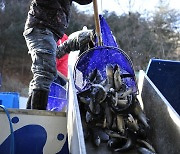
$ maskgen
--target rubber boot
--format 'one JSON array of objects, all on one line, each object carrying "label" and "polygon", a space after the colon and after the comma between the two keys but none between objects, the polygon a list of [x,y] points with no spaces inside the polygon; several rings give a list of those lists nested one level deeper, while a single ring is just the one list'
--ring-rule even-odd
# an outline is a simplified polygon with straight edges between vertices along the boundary
[{"label": "rubber boot", "polygon": [[47,105],[48,97],[49,92],[44,90],[34,90],[32,94],[31,105],[32,105],[32,109],[42,110],[46,110]]},{"label": "rubber boot", "polygon": [[26,109],[31,109],[31,102],[32,96],[31,94],[28,98],[26,106]]}]

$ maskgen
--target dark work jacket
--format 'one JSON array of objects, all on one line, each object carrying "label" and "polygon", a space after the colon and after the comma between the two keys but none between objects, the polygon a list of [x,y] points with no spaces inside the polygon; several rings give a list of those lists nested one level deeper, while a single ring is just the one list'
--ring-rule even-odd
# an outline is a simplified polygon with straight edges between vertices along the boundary
[{"label": "dark work jacket", "polygon": [[41,28],[49,28],[57,37],[61,38],[63,35],[65,30],[68,26],[70,13],[70,8],[72,4],[72,1],[74,1],[82,5],[88,4],[92,2],[92,0],[32,0],[28,14],[28,15],[25,26],[25,30],[28,28],[38,27]]}]

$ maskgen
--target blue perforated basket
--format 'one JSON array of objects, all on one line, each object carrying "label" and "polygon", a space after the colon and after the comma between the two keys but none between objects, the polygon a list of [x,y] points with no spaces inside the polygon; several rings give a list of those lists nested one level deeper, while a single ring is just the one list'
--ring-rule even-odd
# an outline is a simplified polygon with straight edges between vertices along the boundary
[{"label": "blue perforated basket", "polygon": [[48,98],[47,110],[56,111],[62,111],[67,104],[67,92],[65,88],[58,84],[54,82],[53,82],[50,87],[50,92]]}]

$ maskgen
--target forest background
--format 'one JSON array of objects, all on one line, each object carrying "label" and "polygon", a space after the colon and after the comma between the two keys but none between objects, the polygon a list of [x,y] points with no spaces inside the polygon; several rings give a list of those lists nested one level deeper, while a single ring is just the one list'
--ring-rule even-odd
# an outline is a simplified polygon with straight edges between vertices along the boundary
[{"label": "forest background", "polygon": [[[180,61],[180,10],[170,9],[167,4],[165,0],[160,0],[155,12],[146,12],[142,13],[136,12],[129,10],[128,13],[124,13],[120,15],[113,12],[104,11],[103,16],[106,20],[110,27],[113,33],[120,48],[126,52],[131,58],[136,72],[140,70],[146,70],[148,63],[151,58],[156,58]],[[1,0],[0,3],[0,77],[1,81],[0,82],[0,91],[11,92],[19,92],[23,96],[28,96],[28,84],[32,77],[31,68],[31,59],[24,39],[22,35],[27,14],[31,0]],[[92,14],[88,14],[79,10],[78,10],[77,6],[73,5],[72,9],[70,22],[69,27],[66,32],[68,35],[75,31],[82,29],[83,26],[86,26],[90,29],[94,29],[94,18]]]}]

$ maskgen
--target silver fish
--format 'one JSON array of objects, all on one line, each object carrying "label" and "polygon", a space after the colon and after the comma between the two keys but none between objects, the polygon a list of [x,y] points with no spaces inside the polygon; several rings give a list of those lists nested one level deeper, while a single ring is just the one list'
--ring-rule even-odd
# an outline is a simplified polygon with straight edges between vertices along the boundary
[{"label": "silver fish", "polygon": [[131,114],[128,114],[128,119],[126,120],[125,121],[128,128],[134,130],[134,131],[138,131],[139,129],[138,123],[137,123]]},{"label": "silver fish", "polygon": [[92,140],[95,145],[98,146],[100,145],[101,141],[100,137],[98,133],[98,129],[96,128],[91,128],[90,131],[91,129],[92,136]]},{"label": "silver fish", "polygon": [[156,153],[148,149],[143,147],[139,147],[138,150],[139,153],[142,154],[156,154]]},{"label": "silver fish", "polygon": [[142,109],[138,100],[136,97],[137,96],[132,96],[136,98],[135,99],[133,103],[134,105],[133,112],[134,114],[138,119],[139,120],[143,123],[146,128],[149,128],[150,127],[147,121],[146,115],[145,114]]},{"label": "silver fish", "polygon": [[93,120],[93,118],[91,114],[87,111],[86,114],[86,118],[85,116],[86,119],[87,124],[88,123]]},{"label": "silver fish", "polygon": [[115,138],[126,139],[127,141],[127,137],[123,136],[116,132],[111,130],[106,130],[106,132],[111,138]]},{"label": "silver fish", "polygon": [[[123,105],[123,108],[118,107],[120,106],[115,106],[114,103],[111,103],[110,106],[114,113],[115,112],[117,114],[128,114],[130,112],[132,103],[129,99],[128,102],[124,107]],[[111,97],[111,101],[113,102],[114,101]]]},{"label": "silver fish", "polygon": [[114,149],[118,148],[122,141],[120,138],[112,138],[107,142],[107,146],[112,149]]},{"label": "silver fish", "polygon": [[131,138],[128,138],[125,144],[125,145],[122,146],[122,147],[114,149],[115,152],[120,152],[127,151],[131,149],[133,149],[131,148],[135,145],[134,144]]},{"label": "silver fish", "polygon": [[118,91],[121,89],[122,81],[120,74],[120,68],[118,64],[115,68],[114,75],[114,82],[115,90]]},{"label": "silver fish", "polygon": [[112,112],[109,107],[107,103],[106,102],[105,109],[105,115],[106,123],[106,127],[109,129],[111,129],[113,124],[113,117]]},{"label": "silver fish", "polygon": [[113,66],[111,64],[107,64],[106,67],[106,68],[107,82],[112,86],[110,87],[114,87],[114,81],[113,70]]},{"label": "silver fish", "polygon": [[116,97],[112,96],[112,104],[113,102],[114,106],[117,106],[121,108],[127,107],[125,106],[128,104],[128,100],[126,99],[119,99]]},{"label": "silver fish", "polygon": [[150,145],[147,141],[143,140],[137,139],[138,144],[139,144],[144,147],[149,149],[151,151],[155,153],[155,149],[151,146],[153,145]]},{"label": "silver fish", "polygon": [[99,84],[93,84],[91,87],[91,98],[92,98],[94,102],[100,103],[104,101],[106,97],[107,94],[103,86]]},{"label": "silver fish", "polygon": [[120,132],[120,133],[124,134],[125,132],[125,125],[123,116],[119,115],[117,115],[117,128]]},{"label": "silver fish", "polygon": [[122,93],[123,92],[118,93],[118,99],[126,98],[128,95],[132,94],[132,88],[131,88],[126,91]]}]

